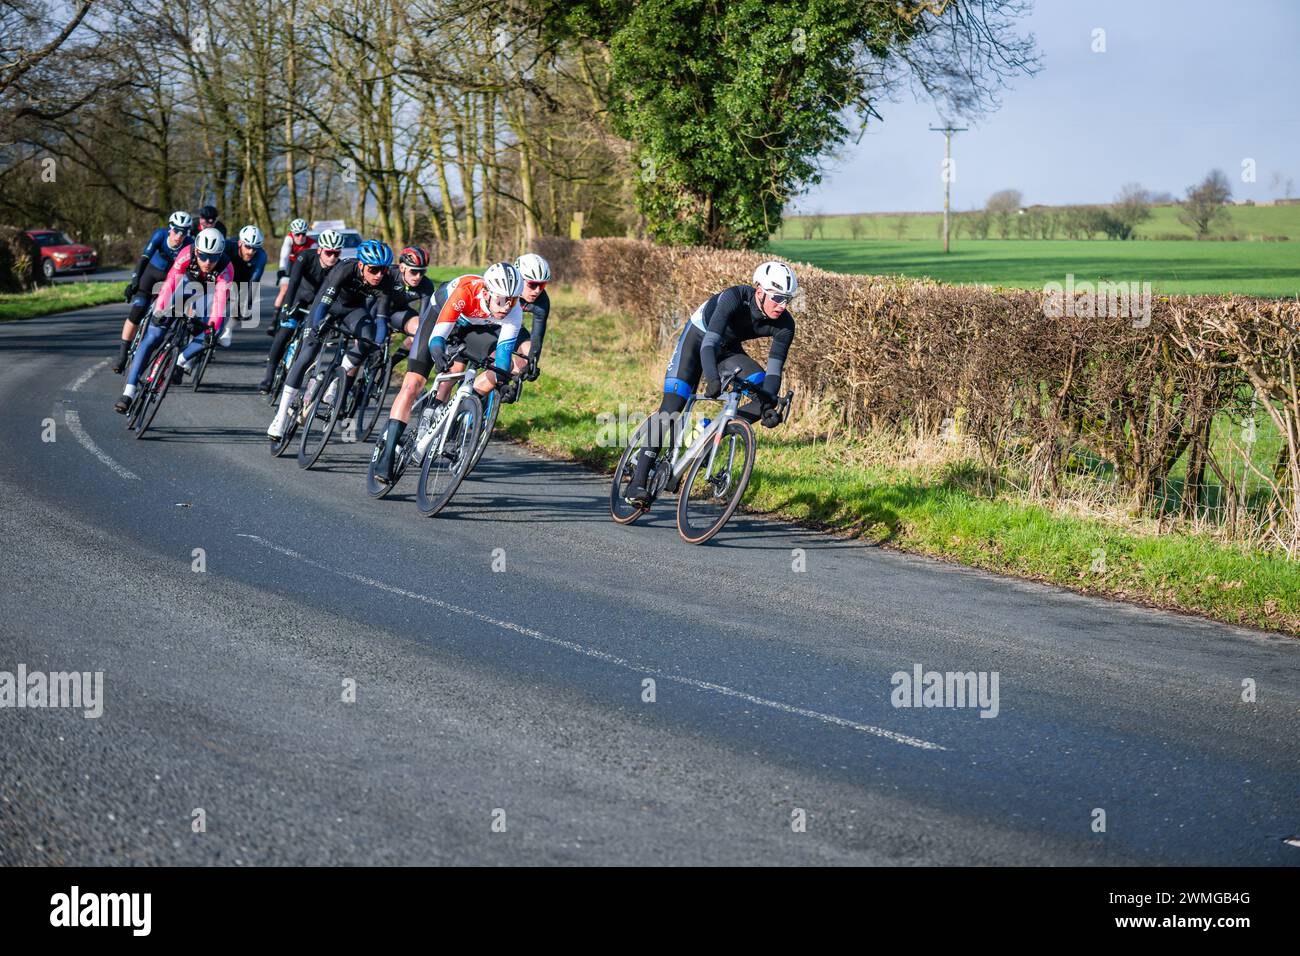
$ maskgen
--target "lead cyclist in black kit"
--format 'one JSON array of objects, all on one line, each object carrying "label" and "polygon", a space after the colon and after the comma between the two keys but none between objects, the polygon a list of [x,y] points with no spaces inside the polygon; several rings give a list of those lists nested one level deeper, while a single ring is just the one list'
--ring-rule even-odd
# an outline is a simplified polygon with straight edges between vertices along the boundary
[{"label": "lead cyclist in black kit", "polygon": [[[753,284],[729,287],[711,297],[693,313],[679,339],[666,372],[663,396],[657,417],[659,422],[675,421],[703,376],[705,399],[720,396],[722,375],[734,372],[747,382],[762,385],[756,399],[739,408],[738,415],[750,422],[761,421],[766,427],[775,427],[783,420],[777,405],[782,372],[795,333],[795,321],[787,306],[799,287],[791,267],[779,261],[767,261],[754,270]],[[647,478],[661,450],[667,428],[651,428],[648,442],[641,450],[626,496],[629,501],[643,502],[648,500]],[[765,371],[743,350],[742,342],[767,337],[772,338]]]}]

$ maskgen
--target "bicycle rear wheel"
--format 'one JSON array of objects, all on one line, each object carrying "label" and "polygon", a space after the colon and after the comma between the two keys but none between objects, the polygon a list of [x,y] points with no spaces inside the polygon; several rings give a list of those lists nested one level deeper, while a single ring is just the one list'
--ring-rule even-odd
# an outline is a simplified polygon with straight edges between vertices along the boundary
[{"label": "bicycle rear wheel", "polygon": [[638,505],[629,503],[625,497],[634,475],[635,462],[640,450],[644,447],[653,416],[647,416],[633,432],[615,470],[611,484],[609,501],[611,517],[617,523],[625,525],[632,523],[649,511],[650,504]]},{"label": "bicycle rear wheel", "polygon": [[[303,378],[304,390],[296,402],[291,405],[289,418],[282,436],[280,440],[271,440],[271,453],[273,457],[280,457],[287,451],[301,424],[301,413],[304,403],[314,400],[316,392],[310,390],[317,385],[315,374],[316,365],[312,364],[306,371]],[[276,395],[277,406],[280,396]]]},{"label": "bicycle rear wheel", "polygon": [[425,454],[417,487],[417,505],[421,513],[427,517],[434,517],[446,506],[467,473],[482,424],[482,405],[477,399],[461,400],[449,413],[443,427],[447,430],[442,452],[438,451],[438,437],[431,441]]},{"label": "bicycle rear wheel", "polygon": [[139,423],[135,435],[137,439],[141,438],[152,423],[168,390],[179,353],[179,346],[169,345],[165,350],[151,377],[149,394],[141,411]]},{"label": "bicycle rear wheel", "polygon": [[[381,499],[388,495],[396,486],[405,470],[408,462],[402,460],[401,441],[395,454],[397,458],[394,463],[393,479],[389,484],[379,480],[378,473],[378,463],[386,451],[387,434],[381,434],[377,440],[368,464],[367,477],[367,491],[372,498]],[[407,441],[414,441],[414,437],[405,437]]]},{"label": "bicycle rear wheel", "polygon": [[271,386],[267,396],[267,403],[273,407],[278,405],[284,384],[300,345],[303,334],[300,327],[290,339],[280,360],[276,365],[272,375]]},{"label": "bicycle rear wheel", "polygon": [[[347,389],[350,383],[344,369],[336,358],[330,369],[330,373],[320,382],[318,394],[312,403],[304,425],[298,456],[298,463],[301,468],[308,469],[318,460],[332,435],[347,397]],[[331,380],[336,383],[333,403],[324,403],[329,390],[328,384]]]},{"label": "bicycle rear wheel", "polygon": [[151,384],[155,373],[163,356],[163,350],[159,350],[152,358],[138,380],[136,393],[128,409],[126,426],[129,431],[134,431],[139,422],[149,396]]},{"label": "bicycle rear wheel", "polygon": [[750,424],[740,418],[727,422],[711,456],[707,448],[699,454],[689,467],[678,497],[677,519],[679,534],[687,543],[702,544],[718,533],[736,510],[747,486],[755,458],[755,436]]}]

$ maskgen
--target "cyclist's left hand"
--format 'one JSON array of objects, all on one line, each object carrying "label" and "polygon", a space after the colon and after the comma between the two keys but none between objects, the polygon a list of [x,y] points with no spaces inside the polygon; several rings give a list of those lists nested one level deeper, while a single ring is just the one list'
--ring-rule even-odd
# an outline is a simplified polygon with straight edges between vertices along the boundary
[{"label": "cyclist's left hand", "polygon": [[530,355],[527,366],[523,374],[523,380],[531,382],[536,381],[540,374],[537,359]]}]

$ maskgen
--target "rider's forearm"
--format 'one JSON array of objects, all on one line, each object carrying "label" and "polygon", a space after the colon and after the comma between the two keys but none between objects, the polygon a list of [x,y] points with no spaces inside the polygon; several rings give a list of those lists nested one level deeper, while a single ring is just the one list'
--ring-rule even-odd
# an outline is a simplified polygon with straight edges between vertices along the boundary
[{"label": "rider's forearm", "polygon": [[784,360],[779,358],[769,356],[761,390],[774,397],[779,396]]},{"label": "rider's forearm", "polygon": [[540,316],[535,316],[530,333],[531,344],[529,353],[533,361],[539,361],[547,326],[547,318],[544,314]]},{"label": "rider's forearm", "polygon": [[719,377],[717,369],[716,345],[710,342],[707,333],[700,349],[700,356],[703,375],[706,380],[717,380]]}]

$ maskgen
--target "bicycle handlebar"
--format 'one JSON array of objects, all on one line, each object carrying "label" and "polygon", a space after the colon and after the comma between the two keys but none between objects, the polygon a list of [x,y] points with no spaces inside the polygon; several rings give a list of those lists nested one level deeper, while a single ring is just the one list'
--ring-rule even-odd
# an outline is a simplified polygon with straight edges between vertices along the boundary
[{"label": "bicycle handlebar", "polygon": [[[760,383],[754,383],[740,377],[740,370],[736,369],[725,373],[721,381],[723,391],[730,390],[740,392],[753,396],[764,394]],[[793,397],[793,389],[789,389],[784,395],[774,398],[774,404],[780,411],[782,424],[788,419]]]}]

